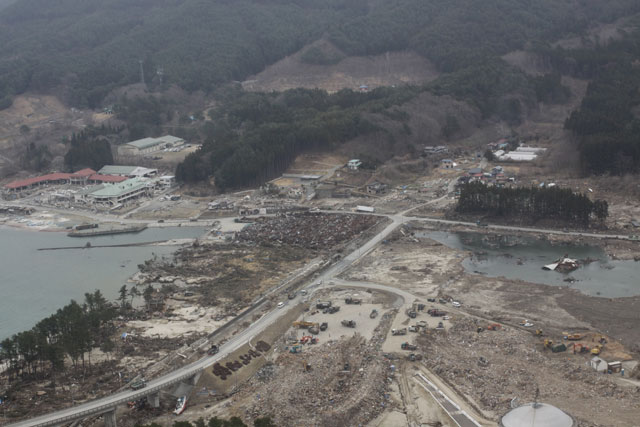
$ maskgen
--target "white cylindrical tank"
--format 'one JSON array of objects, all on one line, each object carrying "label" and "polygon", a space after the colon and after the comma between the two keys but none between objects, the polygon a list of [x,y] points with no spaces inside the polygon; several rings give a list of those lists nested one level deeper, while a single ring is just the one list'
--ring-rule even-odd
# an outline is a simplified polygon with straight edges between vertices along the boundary
[{"label": "white cylindrical tank", "polygon": [[542,403],[529,403],[518,407],[510,411],[501,418],[500,427],[574,427],[577,425],[574,419],[569,415],[554,406]]}]

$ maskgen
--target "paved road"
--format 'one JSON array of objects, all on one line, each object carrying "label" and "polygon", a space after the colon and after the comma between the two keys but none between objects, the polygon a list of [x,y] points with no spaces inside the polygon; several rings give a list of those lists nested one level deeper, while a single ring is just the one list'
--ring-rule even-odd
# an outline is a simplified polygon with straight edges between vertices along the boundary
[{"label": "paved road", "polygon": [[[191,377],[237,350],[275,322],[301,301],[302,297],[299,292],[295,299],[289,300],[284,308],[272,310],[243,331],[232,338],[222,346],[219,353],[213,356],[208,356],[156,379],[149,381],[145,389],[134,391],[130,390],[121,392],[99,399],[59,411],[14,424],[13,426],[28,427],[56,425],[66,421],[71,421],[88,416],[108,412],[118,405],[146,396],[174,384]],[[399,225],[400,221],[396,218],[379,233],[360,247],[337,262],[323,273],[305,288],[310,293],[328,282],[343,271],[354,262],[364,256],[386,237]]]},{"label": "paved road", "polygon": [[[276,309],[268,313],[223,345],[220,352],[214,356],[209,356],[156,379],[149,381],[145,389],[137,391],[124,391],[97,400],[45,415],[15,424],[15,426],[38,426],[55,425],[65,421],[78,419],[82,417],[104,413],[121,404],[150,394],[186,379],[196,374],[244,345],[254,337],[281,317],[296,303],[301,302],[299,294],[294,300],[289,301],[289,305],[281,309]],[[363,257],[397,228],[401,224],[408,220],[455,225],[475,226],[475,223],[430,218],[406,217],[403,212],[398,214],[386,215],[391,221],[384,229],[356,250],[341,259],[325,271],[305,288],[308,292],[312,292],[319,288],[328,286],[330,281],[352,264]],[[571,232],[567,233],[555,230],[508,226],[490,225],[486,228],[511,231],[522,231],[552,234],[562,234],[602,238],[628,238],[626,236]],[[404,298],[415,298],[410,294],[394,288],[368,283],[361,286],[392,292]],[[357,283],[349,283],[342,281],[333,281],[337,284],[341,283],[347,285],[357,286]]]}]

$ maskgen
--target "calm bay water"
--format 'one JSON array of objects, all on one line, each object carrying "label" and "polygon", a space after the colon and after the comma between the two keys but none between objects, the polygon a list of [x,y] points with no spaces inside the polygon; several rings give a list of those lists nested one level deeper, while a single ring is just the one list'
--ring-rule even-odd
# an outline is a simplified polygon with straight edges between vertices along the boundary
[{"label": "calm bay water", "polygon": [[193,238],[204,234],[204,227],[181,227],[151,228],[136,234],[126,234],[85,238],[69,238],[65,233],[39,232],[2,227],[0,231],[0,340],[14,333],[31,328],[38,321],[50,315],[73,299],[83,302],[85,293],[100,289],[107,299],[114,300],[117,296],[117,291],[137,269],[137,265],[154,256],[170,256],[177,248],[172,246],[119,247],[46,251],[38,251],[38,248],[82,246],[88,241],[94,246],[158,241],[179,238]]},{"label": "calm bay water", "polygon": [[[480,273],[492,277],[503,277],[556,286],[571,286],[588,295],[607,297],[623,297],[640,295],[640,262],[616,260],[610,259],[601,248],[585,245],[563,244],[553,244],[548,241],[516,236],[502,236],[498,238],[475,233],[425,232],[417,235],[431,238],[452,248],[472,251],[475,255],[464,260],[463,265],[467,271]],[[582,262],[578,269],[569,273],[563,273],[541,270],[544,266],[565,255],[573,259],[584,260],[589,259],[593,261],[588,263]],[[571,283],[564,280],[569,278],[576,280]]]}]

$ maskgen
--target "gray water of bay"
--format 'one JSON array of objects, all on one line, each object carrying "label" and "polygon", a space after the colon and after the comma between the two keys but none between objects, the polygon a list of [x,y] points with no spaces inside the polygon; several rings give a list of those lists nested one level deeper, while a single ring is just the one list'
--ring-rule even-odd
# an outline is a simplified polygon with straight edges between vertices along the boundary
[{"label": "gray water of bay", "polygon": [[0,226],[0,340],[20,331],[29,329],[40,320],[50,315],[73,299],[81,303],[84,299],[84,294],[99,289],[109,300],[115,300],[119,289],[138,269],[137,265],[154,257],[168,257],[176,250],[176,246],[137,246],[45,251],[37,251],[41,248],[83,246],[89,241],[92,246],[103,245],[113,245],[159,241],[182,238],[197,238],[206,230],[202,227],[181,227],[149,228],[139,233],[81,238],[72,238],[61,232],[39,232]]}]

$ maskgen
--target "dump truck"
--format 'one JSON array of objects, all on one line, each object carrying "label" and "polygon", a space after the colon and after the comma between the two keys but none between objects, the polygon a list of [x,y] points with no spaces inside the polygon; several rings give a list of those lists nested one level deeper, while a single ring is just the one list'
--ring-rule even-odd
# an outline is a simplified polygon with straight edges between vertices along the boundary
[{"label": "dump truck", "polygon": [[448,313],[447,312],[437,309],[430,309],[426,312],[433,317],[439,317],[444,316]]},{"label": "dump truck", "polygon": [[356,326],[356,322],[352,320],[342,320],[341,322],[342,326],[353,328],[357,327]]},{"label": "dump truck", "polygon": [[564,337],[566,340],[575,341],[581,340],[584,336],[583,334],[575,333],[573,334],[564,334]]},{"label": "dump truck", "polygon": [[349,305],[349,304],[358,305],[362,303],[362,300],[360,299],[356,299],[351,297],[347,297],[346,299],[345,297],[345,303]]},{"label": "dump truck", "polygon": [[302,329],[307,329],[315,326],[316,328],[318,325],[318,323],[305,321],[295,321],[297,322],[293,322],[293,326]]},{"label": "dump truck", "polygon": [[370,318],[372,319],[377,317],[378,313],[379,312],[375,309],[373,309],[370,314]]},{"label": "dump truck", "polygon": [[404,328],[400,329],[392,329],[392,335],[406,335],[407,331],[407,328]]},{"label": "dump truck", "polygon": [[414,345],[407,342],[405,342],[401,344],[401,349],[406,350],[413,351],[417,350],[417,346]]}]

